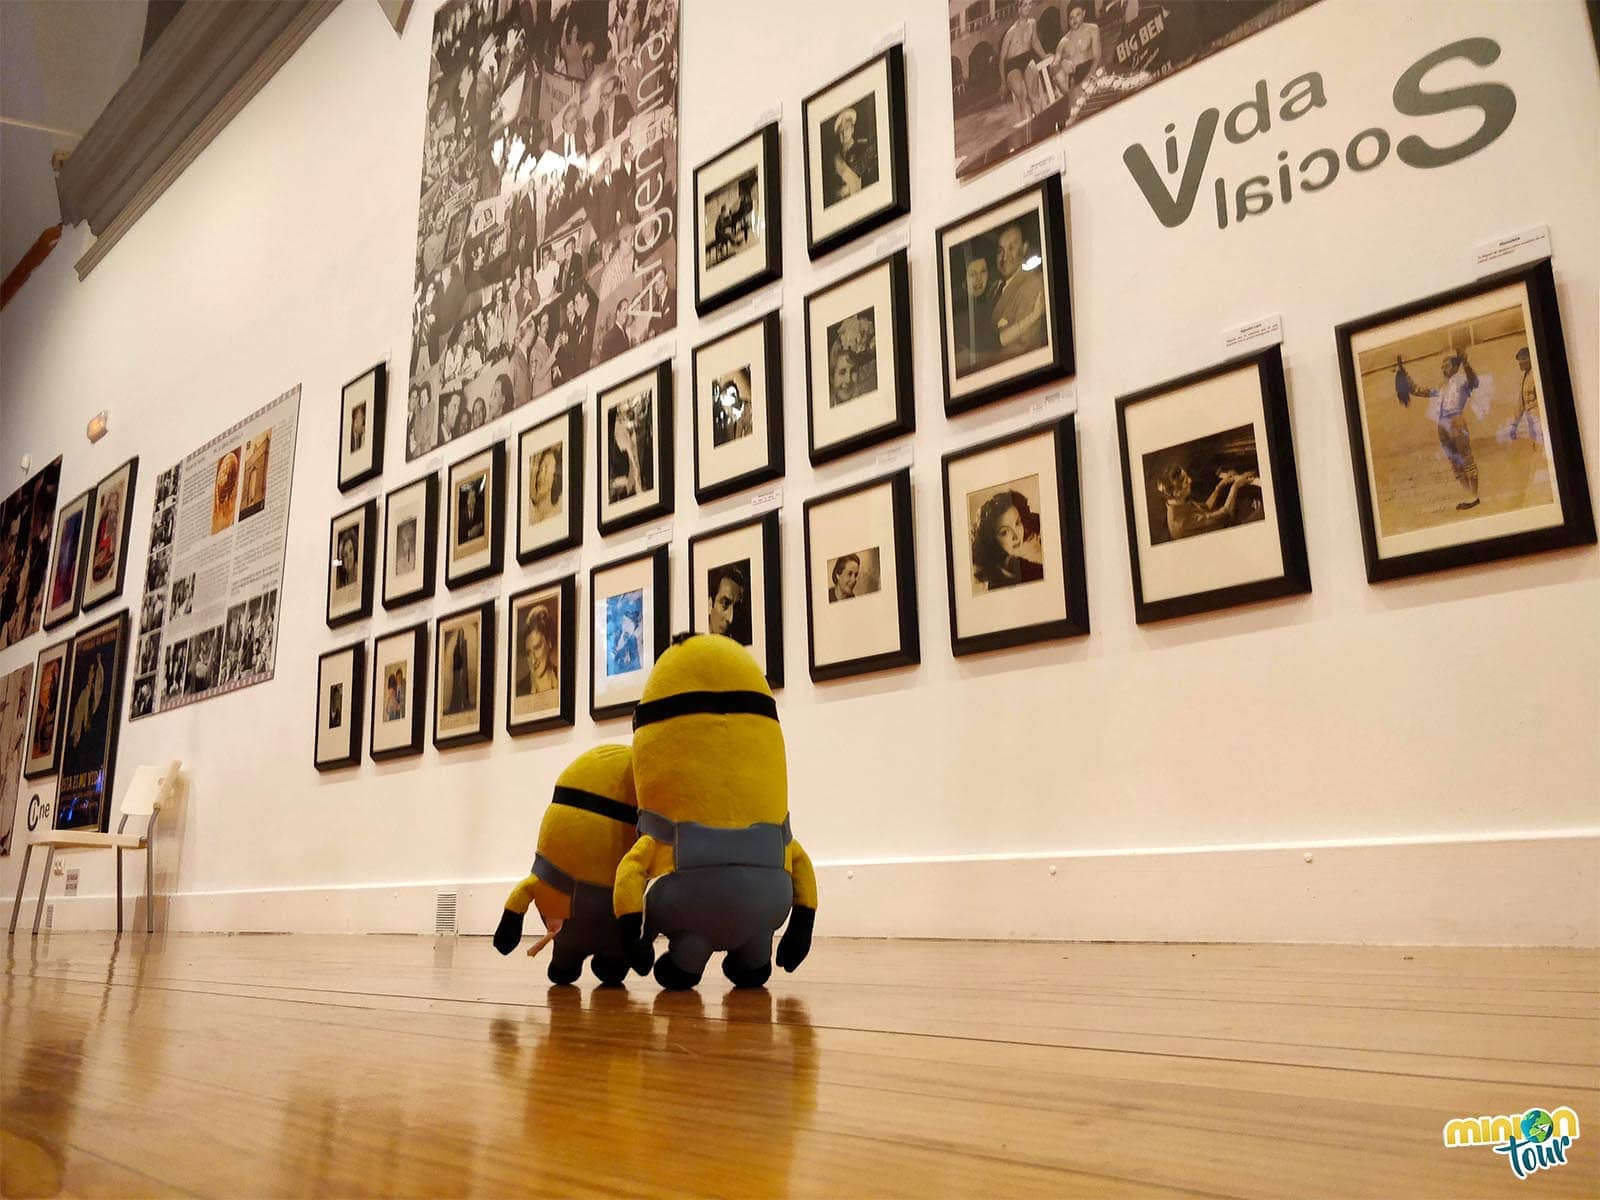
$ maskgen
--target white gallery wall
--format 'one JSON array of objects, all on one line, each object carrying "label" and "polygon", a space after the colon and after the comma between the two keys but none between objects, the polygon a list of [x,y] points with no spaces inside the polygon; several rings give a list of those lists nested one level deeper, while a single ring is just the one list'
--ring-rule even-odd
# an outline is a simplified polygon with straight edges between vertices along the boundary
[{"label": "white gallery wall", "polygon": [[[696,323],[688,238],[680,238],[680,329],[585,377],[589,394],[675,350],[680,390],[672,624],[687,628],[687,536],[750,513],[749,494],[700,508],[693,500],[687,354],[704,337],[781,306],[788,451],[782,523],[787,686],[780,692],[795,830],[821,867],[820,933],[1103,938],[1596,944],[1600,939],[1600,551],[1583,548],[1373,587],[1366,584],[1333,334],[1335,324],[1472,280],[1476,244],[1547,224],[1591,491],[1600,493],[1600,69],[1581,0],[1534,4],[1328,0],[1163,82],[964,186],[954,179],[946,8],[875,0],[689,0],[683,13],[680,199],[695,167],[781,107],[785,276],[750,302]],[[510,882],[524,874],[554,774],[581,749],[629,736],[627,721],[590,722],[583,670],[575,729],[515,741],[503,733],[504,666],[492,744],[320,775],[310,765],[318,654],[423,618],[415,608],[331,632],[323,622],[329,516],[551,415],[578,393],[558,392],[416,464],[404,464],[403,434],[419,179],[432,7],[420,3],[397,39],[373,2],[343,4],[83,283],[71,271],[90,236],[76,227],[0,316],[0,492],[23,481],[18,459],[64,456],[60,496],[71,498],[133,454],[141,457],[125,603],[138,609],[155,474],[296,383],[303,389],[275,680],[122,727],[118,797],[137,763],[183,758],[192,786],[167,823],[158,879],[171,929],[432,930],[436,892],[459,891],[464,932],[488,932]],[[936,227],[1014,190],[1047,158],[1062,168],[1069,207],[1086,570],[1093,633],[1086,638],[956,661],[949,650],[939,455],[1039,419],[1044,389],[949,421],[942,413],[932,238]],[[1113,398],[1225,359],[1223,330],[1276,312],[1283,343],[1313,590],[1308,596],[1141,628],[1133,621]],[[887,469],[876,450],[813,471],[805,458],[803,296],[879,256],[909,236],[918,430],[911,443],[922,665],[817,687],[808,682],[800,509],[803,499]],[[903,30],[909,70],[911,217],[814,264],[805,253],[799,102]],[[1477,110],[1407,118],[1390,99],[1400,73],[1432,50],[1466,37],[1492,38],[1502,53],[1489,67],[1456,60],[1428,76],[1430,89],[1493,80],[1515,90],[1516,117],[1498,141],[1449,167],[1419,171],[1396,158],[1220,230],[1212,180],[1237,184],[1374,127],[1449,145],[1477,127]],[[1239,145],[1216,137],[1191,219],[1172,229],[1158,222],[1122,161],[1137,142],[1160,164],[1169,123],[1185,148],[1200,112],[1248,101],[1262,78],[1273,101],[1273,128]],[[339,386],[378,359],[390,363],[387,469],[382,480],[345,497],[335,487]],[[79,855],[81,898],[57,902],[55,925],[111,925],[112,865]],[[548,578],[511,556],[497,584],[433,600],[434,614]],[[1275,113],[1282,86],[1316,70],[1328,103],[1287,124]],[[590,567],[642,544],[595,533],[589,479],[579,612]],[[15,853],[0,862],[0,889],[15,889],[32,787],[23,782]],[[71,626],[0,652],[0,673],[19,667]],[[90,447],[84,423],[105,407],[111,433]]]}]

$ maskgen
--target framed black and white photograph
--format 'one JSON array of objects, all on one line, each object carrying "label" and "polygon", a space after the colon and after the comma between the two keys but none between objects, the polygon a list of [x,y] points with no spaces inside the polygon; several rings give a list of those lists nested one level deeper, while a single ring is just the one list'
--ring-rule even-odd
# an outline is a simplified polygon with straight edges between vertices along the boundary
[{"label": "framed black and white photograph", "polygon": [[784,667],[779,511],[773,510],[754,518],[689,538],[689,626],[692,632],[729,636],[749,650],[773,689],[782,688]]},{"label": "framed black and white photograph", "polygon": [[522,432],[518,438],[518,482],[516,492],[517,560],[523,566],[582,544],[584,424],[582,407],[577,405]]},{"label": "framed black and white photograph", "polygon": [[956,656],[1087,634],[1089,629],[1074,415],[946,454],[942,459],[948,595],[952,652]]},{"label": "framed black and white photograph", "polygon": [[804,502],[807,626],[811,678],[817,682],[920,663],[920,640],[916,596],[910,470],[906,469]]},{"label": "framed black and white photograph", "polygon": [[498,574],[503,570],[505,493],[505,445],[497,442],[453,464],[449,469],[446,496],[446,585],[452,590]]},{"label": "framed black and white photograph", "polygon": [[596,396],[598,528],[606,536],[674,511],[672,365],[670,359],[600,392]]},{"label": "framed black and white photograph", "polygon": [[37,658],[22,775],[31,780],[54,774],[59,763],[67,673],[72,645],[70,638],[44,648]]},{"label": "framed black and white photograph", "polygon": [[348,491],[382,473],[385,435],[386,381],[387,363],[379,362],[345,385],[342,391],[339,450],[338,484],[340,491]]},{"label": "framed black and white photograph", "polygon": [[666,650],[670,637],[670,582],[668,548],[663,545],[590,570],[591,621],[590,714],[597,721],[632,714],[657,657]]},{"label": "framed black and white photograph", "polygon": [[694,348],[692,365],[695,489],[697,502],[705,503],[783,476],[785,468],[784,454],[780,315],[775,310]]},{"label": "framed black and white photograph", "polygon": [[576,576],[570,576],[520,592],[508,598],[508,635],[506,728],[509,734],[517,736],[574,725],[577,639]]},{"label": "framed black and white photograph", "polygon": [[1075,372],[1069,269],[1060,175],[1053,175],[940,229],[935,237],[946,413],[952,416]]},{"label": "framed black and white photograph", "polygon": [[80,610],[81,584],[89,549],[90,527],[93,520],[95,492],[91,487],[58,510],[55,538],[45,590],[45,604],[42,622],[45,629],[51,629],[73,618]]},{"label": "framed black and white photograph", "polygon": [[782,277],[781,196],[778,122],[772,122],[700,166],[694,171],[694,206],[696,261],[696,311],[702,316]]},{"label": "framed black and white photograph", "polygon": [[1117,399],[1117,418],[1136,620],[1140,624],[1311,591],[1281,353],[1276,346]]},{"label": "framed black and white photograph", "polygon": [[318,671],[314,765],[318,771],[328,771],[357,765],[361,760],[364,727],[363,708],[366,679],[366,642],[358,642],[323,654],[318,659]]},{"label": "framed black and white photograph", "polygon": [[1339,326],[1336,332],[1367,575],[1374,582],[1596,541],[1596,534],[1551,263],[1542,261]]},{"label": "framed black and white photograph", "polygon": [[903,249],[805,297],[805,342],[807,382],[807,423],[810,461],[816,466],[916,429],[911,346],[908,256]]},{"label": "framed black and white photograph", "polygon": [[53,820],[55,828],[107,831],[112,805],[131,623],[127,608],[77,633],[71,643],[69,681],[62,722],[59,771]]},{"label": "framed black and white photograph", "polygon": [[437,475],[429,474],[389,492],[385,503],[382,601],[385,609],[395,609],[435,595],[439,514],[439,483]]},{"label": "framed black and white photograph", "polygon": [[134,457],[100,481],[95,490],[94,513],[94,531],[90,539],[81,596],[81,609],[86,612],[121,595],[125,577],[127,548],[131,527],[132,505],[137,479],[138,458]]},{"label": "framed black and white photograph", "polygon": [[429,658],[428,651],[428,625],[425,621],[374,639],[371,689],[370,754],[375,762],[419,754],[423,750],[427,710]]},{"label": "framed black and white photograph", "polygon": [[904,56],[902,45],[895,44],[804,99],[802,106],[808,253],[814,260],[911,210]]},{"label": "framed black and white photograph", "polygon": [[433,744],[442,749],[492,740],[495,693],[495,601],[491,600],[438,618],[435,643]]},{"label": "framed black and white photograph", "polygon": [[375,498],[337,516],[330,522],[330,555],[326,607],[326,623],[332,629],[372,615],[373,606],[377,517],[377,503]]}]

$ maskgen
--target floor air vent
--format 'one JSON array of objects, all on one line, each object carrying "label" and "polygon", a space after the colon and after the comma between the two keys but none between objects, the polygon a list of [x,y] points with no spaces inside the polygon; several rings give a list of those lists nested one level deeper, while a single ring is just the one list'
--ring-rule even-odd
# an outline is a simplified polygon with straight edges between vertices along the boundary
[{"label": "floor air vent", "polygon": [[457,892],[438,892],[436,898],[435,933],[439,935],[453,935],[458,933],[457,912]]}]

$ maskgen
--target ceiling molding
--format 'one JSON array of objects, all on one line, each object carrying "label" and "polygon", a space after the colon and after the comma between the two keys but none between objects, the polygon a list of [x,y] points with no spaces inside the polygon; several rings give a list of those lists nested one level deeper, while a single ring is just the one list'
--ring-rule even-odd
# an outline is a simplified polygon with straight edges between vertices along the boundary
[{"label": "ceiling molding", "polygon": [[397,34],[402,34],[407,17],[412,6],[412,0],[377,0],[377,2]]}]

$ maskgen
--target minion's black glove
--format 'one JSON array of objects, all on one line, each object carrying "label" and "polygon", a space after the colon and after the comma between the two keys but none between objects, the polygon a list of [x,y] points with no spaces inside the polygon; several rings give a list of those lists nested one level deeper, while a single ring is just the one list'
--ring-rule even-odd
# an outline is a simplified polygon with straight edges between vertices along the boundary
[{"label": "minion's black glove", "polygon": [[792,973],[808,956],[811,945],[816,913],[814,909],[795,905],[792,910],[787,927],[779,943],[774,960],[784,971]]},{"label": "minion's black glove", "polygon": [[624,914],[618,918],[619,931],[624,955],[635,972],[642,976],[649,973],[654,963],[653,948],[643,935],[643,912]]},{"label": "minion's black glove", "polygon": [[501,955],[510,955],[518,946],[522,937],[524,924],[524,915],[507,909],[503,913],[493,937],[493,945]]}]

